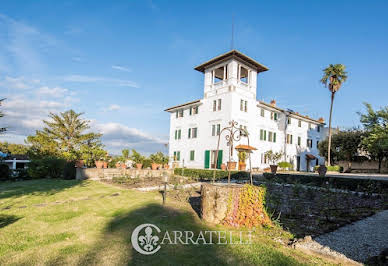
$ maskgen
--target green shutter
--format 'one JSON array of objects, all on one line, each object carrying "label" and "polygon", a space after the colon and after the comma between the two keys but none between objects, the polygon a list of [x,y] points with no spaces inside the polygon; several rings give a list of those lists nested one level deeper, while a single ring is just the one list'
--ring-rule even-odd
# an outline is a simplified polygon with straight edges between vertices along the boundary
[{"label": "green shutter", "polygon": [[263,140],[263,129],[260,129],[260,140]]},{"label": "green shutter", "polygon": [[190,160],[193,161],[195,157],[195,151],[193,150],[191,151],[190,152]]},{"label": "green shutter", "polygon": [[275,144],[276,140],[276,132],[274,132],[273,141]]},{"label": "green shutter", "polygon": [[178,130],[178,139],[181,139],[181,130]]},{"label": "green shutter", "polygon": [[192,107],[190,107],[190,115],[192,115]]},{"label": "green shutter", "polygon": [[180,151],[177,151],[177,160],[180,161]]},{"label": "green shutter", "polygon": [[178,118],[178,111],[176,111],[176,118]]},{"label": "green shutter", "polygon": [[218,153],[217,164],[217,168],[220,169],[221,169],[222,160],[223,150],[219,150]]},{"label": "green shutter", "polygon": [[177,138],[177,130],[175,130],[175,141]]},{"label": "green shutter", "polygon": [[189,128],[188,131],[188,138],[191,138],[191,128]]},{"label": "green shutter", "polygon": [[266,132],[268,131],[264,130],[264,141],[266,141]]},{"label": "green shutter", "polygon": [[205,151],[205,156],[204,167],[205,169],[209,169],[210,163],[210,151],[208,150]]},{"label": "green shutter", "polygon": [[176,161],[176,151],[174,151],[174,161]]}]

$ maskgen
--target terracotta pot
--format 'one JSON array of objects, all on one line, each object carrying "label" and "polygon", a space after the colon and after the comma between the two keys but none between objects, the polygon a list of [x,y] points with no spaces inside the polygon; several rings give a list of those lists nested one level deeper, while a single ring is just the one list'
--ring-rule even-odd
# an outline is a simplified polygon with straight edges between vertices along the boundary
[{"label": "terracotta pot", "polygon": [[151,166],[152,171],[153,170],[157,170],[159,165],[155,163],[152,163]]},{"label": "terracotta pot", "polygon": [[221,170],[226,170],[226,166],[223,162],[221,165]]},{"label": "terracotta pot", "polygon": [[236,164],[238,163],[234,162],[230,161],[232,162],[227,162],[227,168],[231,170],[235,170],[236,168]]},{"label": "terracotta pot", "polygon": [[75,167],[79,168],[83,168],[84,166],[84,161],[82,160],[78,160],[77,162],[76,160]]},{"label": "terracotta pot", "polygon": [[320,165],[318,169],[319,176],[321,177],[325,177],[327,171],[327,167],[324,165]]},{"label": "terracotta pot", "polygon": [[121,164],[122,163],[116,163],[115,166],[116,168],[120,168]]},{"label": "terracotta pot", "polygon": [[143,166],[141,163],[137,163],[136,166],[137,169],[142,169],[142,165]]},{"label": "terracotta pot", "polygon": [[95,161],[96,168],[100,169],[104,167],[103,166],[104,162],[102,161]]},{"label": "terracotta pot", "polygon": [[108,168],[108,163],[107,162],[103,162],[103,168]]},{"label": "terracotta pot", "polygon": [[122,165],[121,163],[121,168],[124,169],[128,168],[125,166],[127,165],[123,163]]},{"label": "terracotta pot", "polygon": [[239,170],[241,171],[245,171],[246,169],[246,163],[240,162],[239,163]]},{"label": "terracotta pot", "polygon": [[276,174],[278,166],[279,165],[270,165],[271,172],[272,174]]},{"label": "terracotta pot", "polygon": [[164,164],[164,169],[167,169],[165,170],[169,169],[169,164]]}]

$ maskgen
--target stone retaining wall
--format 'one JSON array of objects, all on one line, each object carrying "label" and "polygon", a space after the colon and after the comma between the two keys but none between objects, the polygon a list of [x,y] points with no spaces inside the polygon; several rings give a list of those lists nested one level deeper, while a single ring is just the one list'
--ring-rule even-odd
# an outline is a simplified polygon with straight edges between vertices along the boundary
[{"label": "stone retaining wall", "polygon": [[114,177],[118,177],[125,176],[141,178],[148,177],[163,177],[164,174],[169,176],[173,174],[173,169],[163,170],[156,170],[140,169],[142,170],[134,169],[130,169],[108,168],[103,169],[93,168],[76,168],[76,179],[81,180],[87,179],[94,180],[107,179],[111,179]]}]

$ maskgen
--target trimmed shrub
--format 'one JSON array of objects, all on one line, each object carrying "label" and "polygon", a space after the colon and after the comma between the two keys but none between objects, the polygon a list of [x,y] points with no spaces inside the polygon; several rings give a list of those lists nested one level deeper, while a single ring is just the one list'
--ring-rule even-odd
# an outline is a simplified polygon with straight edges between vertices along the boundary
[{"label": "trimmed shrub", "polygon": [[293,169],[293,165],[291,163],[287,162],[279,162],[278,165],[280,168],[285,169],[291,170]]},{"label": "trimmed shrub", "polygon": [[25,180],[31,179],[28,173],[27,169],[23,169],[23,168],[21,169],[17,169],[13,170],[14,176],[16,179],[20,179]]},{"label": "trimmed shrub", "polygon": [[0,180],[8,180],[10,177],[10,170],[8,166],[9,165],[4,164],[0,164]]},{"label": "trimmed shrub", "polygon": [[53,157],[48,157],[40,159],[34,160],[33,160],[29,163],[28,168],[28,172],[29,176],[33,179],[46,178],[60,178],[63,176],[65,164],[66,164],[66,160]]},{"label": "trimmed shrub", "polygon": [[[327,171],[341,172],[342,174],[343,170],[343,167],[338,165],[333,165],[335,166],[327,166]],[[315,169],[313,170],[318,171],[319,165],[318,165],[313,168]]]},{"label": "trimmed shrub", "polygon": [[[176,175],[180,175],[193,178],[193,179],[203,181],[209,181],[213,180],[213,176],[214,170],[204,169],[179,168],[175,168],[174,170],[174,174]],[[249,172],[241,171],[231,171],[231,179],[248,179],[249,177]],[[216,174],[215,179],[218,180],[223,179],[227,179],[228,177],[228,171],[218,170],[216,170]]]}]

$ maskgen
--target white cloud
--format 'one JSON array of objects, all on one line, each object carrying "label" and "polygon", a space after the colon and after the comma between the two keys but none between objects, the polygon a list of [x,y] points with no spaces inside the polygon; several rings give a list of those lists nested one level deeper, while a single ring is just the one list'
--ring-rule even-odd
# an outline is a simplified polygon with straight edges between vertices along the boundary
[{"label": "white cloud", "polygon": [[7,76],[4,78],[5,79],[0,81],[0,86],[10,89],[26,89],[30,87],[30,86],[24,78],[25,77],[11,77]]},{"label": "white cloud", "polygon": [[116,104],[114,104],[110,105],[107,109],[109,111],[115,111],[120,109],[121,107],[120,106]]},{"label": "white cloud", "polygon": [[38,94],[48,96],[57,98],[64,97],[68,92],[68,90],[67,89],[58,87],[50,88],[46,86],[40,87],[37,91]]},{"label": "white cloud", "polygon": [[112,68],[116,70],[119,70],[125,72],[131,72],[131,69],[128,68],[123,66],[117,65],[113,65]]},{"label": "white cloud", "polygon": [[82,60],[82,58],[80,57],[72,57],[71,59],[76,62],[81,62]]},{"label": "white cloud", "polygon": [[68,82],[89,83],[108,83],[112,85],[121,86],[131,87],[135,88],[139,88],[138,84],[132,81],[128,80],[117,79],[106,77],[91,76],[83,75],[70,75],[63,77],[63,80]]}]

